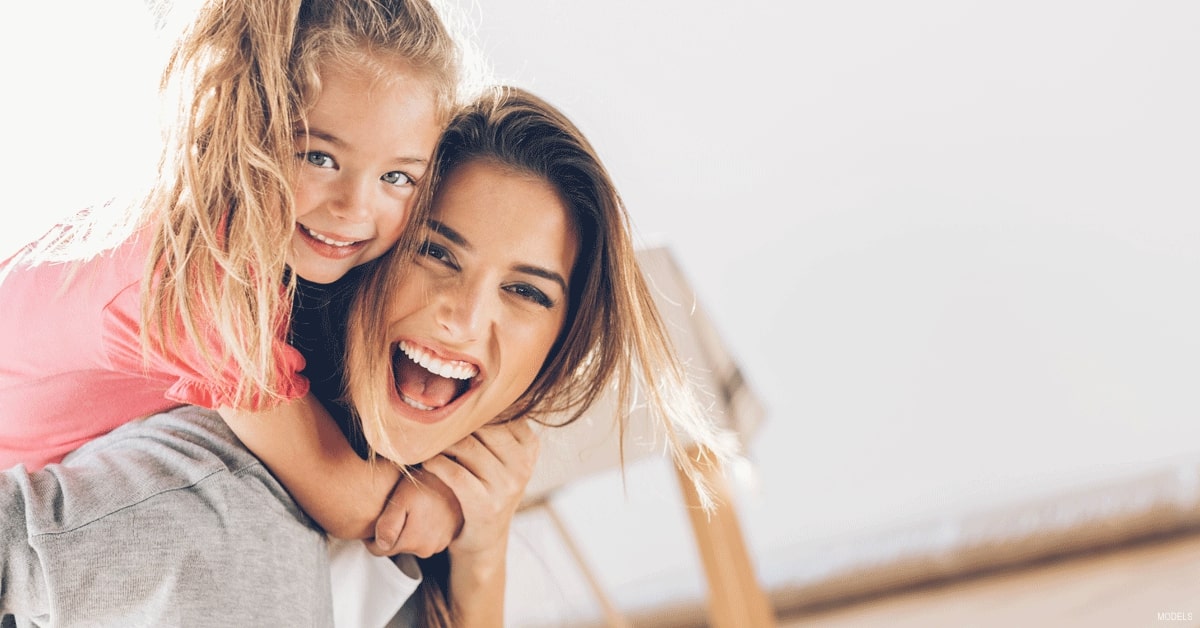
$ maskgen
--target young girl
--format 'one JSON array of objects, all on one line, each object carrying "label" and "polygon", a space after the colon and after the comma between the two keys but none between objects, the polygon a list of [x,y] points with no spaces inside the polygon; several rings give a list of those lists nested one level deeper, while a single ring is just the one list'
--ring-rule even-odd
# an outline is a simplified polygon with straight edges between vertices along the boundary
[{"label": "young girl", "polygon": [[[712,426],[690,391],[636,263],[625,212],[605,170],[580,132],[550,105],[518,89],[495,89],[454,118],[440,143],[427,178],[435,193],[417,200],[427,206],[423,242],[415,259],[397,248],[369,270],[353,308],[347,365],[351,399],[363,418],[365,437],[375,451],[400,462],[419,463],[452,490],[463,510],[464,527],[445,552],[424,563],[423,595],[404,607],[398,626],[502,626],[508,530],[535,462],[538,444],[528,421],[558,422],[578,416],[611,383],[627,394],[635,387],[677,447],[684,436],[712,455],[725,456],[732,442]],[[239,499],[242,526],[278,518],[279,504],[262,504],[261,479],[222,472],[227,461],[209,465],[217,490],[197,484],[178,462],[160,463],[161,449],[183,449],[200,461],[197,445],[217,450],[219,460],[239,460],[217,422],[206,423],[184,409],[120,429],[54,468],[26,476],[16,469],[0,475],[0,503],[15,516],[0,520],[0,573],[12,574],[8,590],[0,589],[0,610],[39,608],[51,620],[137,616],[152,622],[166,612],[203,613],[237,623],[280,624],[298,608],[323,607],[292,584],[310,582],[312,557],[293,521],[276,527],[288,544],[285,558],[269,543],[202,524],[229,513],[228,499]],[[87,575],[98,538],[110,545],[135,536],[157,548],[150,557],[107,552],[103,571],[115,574],[127,597],[113,598],[114,579]],[[209,570],[192,570],[171,559],[229,545],[241,550],[221,556],[233,564],[214,579]],[[193,536],[137,531],[130,524],[164,513],[201,523]],[[132,497],[113,490],[113,478],[128,486],[130,469],[162,469]],[[164,571],[168,587],[129,587],[128,579]],[[265,588],[275,593],[250,606],[240,592]],[[259,564],[290,566],[274,580]],[[194,592],[215,590],[207,600]]]},{"label": "young girl", "polygon": [[[722,458],[732,453],[732,440],[714,427],[692,392],[637,264],[627,216],[606,169],[579,130],[556,109],[531,94],[512,88],[496,88],[457,116],[443,135],[427,178],[433,192],[424,243],[409,273],[390,266],[406,264],[403,251],[390,252],[362,284],[351,318],[347,364],[350,395],[372,450],[398,462],[419,463],[453,490],[463,508],[465,526],[444,554],[424,563],[423,626],[501,626],[508,529],[522,492],[495,489],[515,476],[523,490],[534,464],[523,448],[483,429],[534,420],[560,426],[577,418],[614,383],[624,409],[635,390],[667,436],[677,460],[698,483],[697,462],[682,454],[685,440],[700,445],[700,451]],[[520,444],[529,442],[524,428],[512,427]],[[373,295],[387,295],[381,308]],[[499,468],[517,469],[507,476]]]},{"label": "young girl", "polygon": [[[392,465],[373,465],[361,459],[309,389],[302,352],[321,353],[310,337],[289,346],[290,307],[297,281],[315,285],[358,281],[352,272],[398,244],[440,130],[453,110],[459,62],[456,44],[427,0],[233,0],[206,4],[175,49],[163,82],[183,87],[182,122],[166,147],[160,180],[143,209],[131,217],[124,241],[91,257],[78,253],[106,230],[92,215],[59,230],[7,262],[0,302],[0,468],[23,462],[31,470],[56,461],[83,443],[131,419],[185,403],[217,409],[250,449],[274,467],[286,468],[296,450],[319,451],[281,479],[302,507],[329,533],[340,538],[367,538],[400,472]],[[440,546],[453,534],[453,511],[448,511]]]}]

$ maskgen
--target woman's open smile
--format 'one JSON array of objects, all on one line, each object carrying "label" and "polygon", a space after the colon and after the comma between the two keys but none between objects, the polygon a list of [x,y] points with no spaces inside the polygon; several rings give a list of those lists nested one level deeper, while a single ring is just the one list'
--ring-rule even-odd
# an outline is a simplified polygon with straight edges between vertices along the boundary
[{"label": "woman's open smile", "polygon": [[[471,391],[481,369],[469,359],[457,359],[444,357],[434,350],[411,340],[400,340],[393,345],[392,356],[394,388],[399,399],[416,410],[426,413],[446,409]],[[435,422],[447,413],[428,414],[412,415],[416,420],[424,422]]]}]

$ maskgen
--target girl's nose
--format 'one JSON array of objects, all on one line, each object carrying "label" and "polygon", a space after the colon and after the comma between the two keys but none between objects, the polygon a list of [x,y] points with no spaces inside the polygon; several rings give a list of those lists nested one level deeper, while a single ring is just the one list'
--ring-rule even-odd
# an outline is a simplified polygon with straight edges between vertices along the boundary
[{"label": "girl's nose", "polygon": [[339,186],[332,206],[334,215],[347,221],[356,222],[368,220],[371,214],[370,207],[371,182],[365,177],[346,177]]}]

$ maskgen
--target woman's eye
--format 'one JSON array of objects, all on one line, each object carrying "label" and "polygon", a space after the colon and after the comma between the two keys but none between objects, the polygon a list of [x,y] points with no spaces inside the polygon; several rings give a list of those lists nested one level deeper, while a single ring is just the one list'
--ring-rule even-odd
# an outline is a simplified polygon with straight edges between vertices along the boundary
[{"label": "woman's eye", "polygon": [[381,178],[381,180],[392,185],[403,186],[413,185],[414,181],[412,177],[405,173],[400,171],[392,171],[384,174]]},{"label": "woman's eye", "polygon": [[448,266],[454,266],[453,261],[449,252],[446,248],[429,241],[427,241],[420,246],[419,255],[436,260]]},{"label": "woman's eye", "polygon": [[537,304],[545,308],[549,309],[555,306],[554,301],[543,292],[532,285],[526,284],[515,284],[505,287],[506,290],[522,298]]},{"label": "woman's eye", "polygon": [[321,168],[331,168],[335,167],[335,163],[332,158],[328,154],[316,151],[311,151],[300,154],[300,155],[308,164]]}]

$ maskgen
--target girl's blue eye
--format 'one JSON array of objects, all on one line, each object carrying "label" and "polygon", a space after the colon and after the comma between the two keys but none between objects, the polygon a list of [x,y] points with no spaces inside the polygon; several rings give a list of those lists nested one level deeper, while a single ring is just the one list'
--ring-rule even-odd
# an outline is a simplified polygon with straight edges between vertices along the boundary
[{"label": "girl's blue eye", "polygon": [[317,167],[324,168],[332,168],[336,166],[331,156],[325,153],[317,151],[309,151],[311,152],[302,153],[301,156],[306,162]]},{"label": "girl's blue eye", "polygon": [[542,291],[531,285],[523,284],[516,284],[505,287],[506,290],[524,299],[548,309],[554,307],[555,302]]},{"label": "girl's blue eye", "polygon": [[381,180],[392,185],[403,186],[407,186],[415,183],[413,178],[409,175],[400,171],[392,171],[384,174],[381,178]]}]

